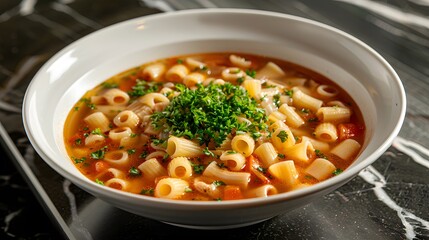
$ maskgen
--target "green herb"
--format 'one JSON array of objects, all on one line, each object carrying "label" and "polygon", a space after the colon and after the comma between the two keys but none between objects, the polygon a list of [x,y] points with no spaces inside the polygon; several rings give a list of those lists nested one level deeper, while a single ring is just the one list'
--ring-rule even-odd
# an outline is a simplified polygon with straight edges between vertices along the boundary
[{"label": "green herb", "polygon": [[266,173],[267,169],[260,166],[256,167],[256,169],[257,170],[262,173]]},{"label": "green herb", "polygon": [[130,136],[132,138],[134,138],[138,136],[136,133],[131,133]]},{"label": "green herb", "polygon": [[195,173],[200,174],[204,171],[204,165],[199,164],[191,163],[191,165]]},{"label": "green herb", "polygon": [[249,69],[245,71],[247,75],[253,78],[257,77],[256,76],[256,71],[251,69]]},{"label": "green herb", "polygon": [[226,185],[223,181],[217,180],[211,183],[213,184],[213,185],[217,187],[221,186],[225,186]]},{"label": "green herb", "polygon": [[313,179],[315,178],[309,175],[305,175],[305,178],[308,179]]},{"label": "green herb", "polygon": [[280,158],[285,159],[286,155],[285,157],[285,154],[279,153],[281,154],[278,154],[279,159]]},{"label": "green herb", "polygon": [[188,187],[186,187],[184,191],[186,192],[184,193],[188,193],[193,192],[192,188]]},{"label": "green herb", "polygon": [[91,134],[96,135],[102,135],[103,134],[100,128],[95,128],[92,132],[91,130]]},{"label": "green herb", "polygon": [[316,117],[308,119],[308,122],[317,122],[320,120]]},{"label": "green herb", "polygon": [[86,106],[92,110],[96,109],[96,108],[95,104],[91,103],[90,99],[86,98],[82,98],[80,101],[85,103]]},{"label": "green herb", "polygon": [[128,170],[130,176],[139,176],[141,175],[141,171],[137,168],[133,166],[133,167],[130,168],[129,171]]},{"label": "green herb", "polygon": [[113,88],[117,88],[120,86],[116,83],[112,83],[104,82],[100,85],[102,85],[102,87],[108,89]]},{"label": "green herb", "polygon": [[261,86],[265,88],[274,88],[277,86],[273,85],[269,85],[268,82],[264,82],[264,84],[263,82]]},{"label": "green herb", "polygon": [[127,153],[131,155],[131,154],[135,154],[136,153],[136,149],[129,149],[128,148]]},{"label": "green herb", "polygon": [[326,155],[318,149],[317,150],[316,148],[315,153],[318,158],[321,158],[328,159]]},{"label": "green herb", "polygon": [[278,139],[279,137],[281,141],[283,144],[288,138],[288,134],[285,132],[287,131],[281,130],[277,135]]},{"label": "green herb", "polygon": [[228,152],[227,150],[227,154],[236,154],[237,152],[233,150],[229,150]]},{"label": "green herb", "polygon": [[154,194],[154,189],[152,188],[148,188],[150,189],[144,189],[139,193],[143,195],[153,196]]},{"label": "green herb", "polygon": [[280,94],[275,94],[273,97],[273,102],[277,108],[278,107],[280,106],[280,96],[281,98]]},{"label": "green herb", "polygon": [[139,156],[139,158],[146,158],[147,157],[149,153],[147,151],[143,151]]},{"label": "green herb", "polygon": [[72,157],[72,159],[73,159],[75,164],[78,164],[86,161],[86,158],[85,157],[79,158]]},{"label": "green herb", "polygon": [[107,146],[104,146],[104,147],[96,151],[91,153],[90,156],[93,159],[103,159],[105,154],[105,150],[107,149]]},{"label": "green herb", "polygon": [[[247,91],[238,86],[227,83],[223,85],[210,84],[207,86],[197,85],[197,89],[191,90],[180,84],[175,85],[180,94],[172,99],[170,103],[163,112],[154,112],[151,118],[153,124],[156,129],[162,129],[171,134],[179,137],[184,136],[190,140],[197,139],[201,145],[205,144],[207,147],[210,142],[214,142],[216,146],[219,146],[233,130],[253,133],[266,130],[267,126],[265,123],[267,119],[265,112],[262,108],[258,108],[255,100],[248,95]],[[251,121],[250,125],[238,121],[238,116],[243,116]]]},{"label": "green herb", "polygon": [[154,92],[158,92],[162,85],[162,83],[158,82],[150,82],[143,80],[137,80],[136,83],[136,85],[132,87],[132,91],[129,91],[128,94],[132,97],[137,97],[142,96],[148,93]]},{"label": "green herb", "polygon": [[162,159],[163,162],[167,160],[169,156],[170,155],[166,153],[166,155],[165,153]]},{"label": "green herb", "polygon": [[302,107],[301,112],[305,113],[309,113],[311,111],[309,109],[303,108]]},{"label": "green herb", "polygon": [[341,174],[343,171],[344,170],[337,168],[339,169],[334,170],[332,174],[336,176],[337,175]]},{"label": "green herb", "polygon": [[242,77],[240,77],[236,79],[237,84],[239,85],[243,83],[244,82],[244,78]]},{"label": "green herb", "polygon": [[104,182],[100,180],[98,178],[96,179],[95,180],[96,183],[104,186]]},{"label": "green herb", "polygon": [[75,144],[77,145],[81,145],[82,144],[82,140],[83,139],[79,138],[75,140]]},{"label": "green herb", "polygon": [[183,60],[181,59],[177,59],[176,63],[177,61],[177,64],[182,64],[183,62]]},{"label": "green herb", "polygon": [[74,110],[77,111],[79,110],[79,107],[75,106],[77,107],[74,107]]},{"label": "green herb", "polygon": [[207,147],[203,149],[203,153],[208,156],[215,157],[215,154],[208,149],[208,147]]},{"label": "green herb", "polygon": [[290,97],[293,97],[293,90],[285,90],[285,94]]}]

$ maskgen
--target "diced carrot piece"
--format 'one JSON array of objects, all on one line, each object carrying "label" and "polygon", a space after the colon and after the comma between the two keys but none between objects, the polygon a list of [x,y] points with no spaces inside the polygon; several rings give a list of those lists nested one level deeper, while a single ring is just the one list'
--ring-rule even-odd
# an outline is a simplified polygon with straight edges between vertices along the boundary
[{"label": "diced carrot piece", "polygon": [[356,124],[350,123],[343,123],[338,125],[339,138],[340,140],[344,140],[350,138],[356,138],[362,136],[362,135],[364,131],[364,127]]},{"label": "diced carrot piece", "polygon": [[255,177],[259,180],[264,184],[268,184],[270,181],[262,172],[257,169],[261,167],[259,160],[252,155],[246,158],[247,162],[245,167],[245,171],[251,173],[251,180],[255,180]]},{"label": "diced carrot piece", "polygon": [[241,190],[238,186],[232,185],[226,185],[224,189],[224,195],[223,199],[226,200],[230,200],[243,199],[243,196]]}]

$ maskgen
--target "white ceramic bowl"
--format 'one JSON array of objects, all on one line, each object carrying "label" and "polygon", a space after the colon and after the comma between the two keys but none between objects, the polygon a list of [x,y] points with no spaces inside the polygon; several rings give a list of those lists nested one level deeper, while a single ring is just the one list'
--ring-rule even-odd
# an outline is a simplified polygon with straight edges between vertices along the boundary
[{"label": "white ceramic bowl", "polygon": [[[24,99],[23,110],[23,120],[29,139],[40,156],[57,172],[81,188],[115,206],[133,213],[172,224],[194,228],[231,228],[253,224],[273,217],[304,205],[330,192],[344,184],[373,162],[388,148],[399,131],[404,119],[406,104],[404,89],[398,76],[389,64],[377,53],[358,39],[331,27],[307,19],[276,13],[251,10],[229,9],[193,10],[159,14],[130,20],[106,28],[91,34],[69,45],[49,60],[37,73],[29,86]],[[203,202],[166,200],[123,192],[101,186],[89,180],[79,172],[67,156],[63,139],[63,127],[68,112],[87,90],[91,89],[109,77],[122,71],[149,61],[176,55],[205,52],[228,52],[226,51],[243,52],[265,55],[290,61],[312,69],[330,78],[351,94],[363,111],[366,128],[366,137],[362,152],[356,161],[340,175],[308,188],[263,198],[217,202]]]}]

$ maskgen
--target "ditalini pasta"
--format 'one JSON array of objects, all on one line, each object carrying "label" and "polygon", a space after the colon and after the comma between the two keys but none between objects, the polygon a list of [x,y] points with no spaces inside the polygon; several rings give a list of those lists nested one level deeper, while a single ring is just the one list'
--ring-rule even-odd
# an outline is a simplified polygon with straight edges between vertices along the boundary
[{"label": "ditalini pasta", "polygon": [[122,191],[168,199],[202,201],[226,201],[247,198],[267,197],[311,186],[341,173],[358,157],[364,143],[365,127],[361,113],[356,104],[342,88],[323,76],[308,69],[282,60],[242,53],[205,53],[179,56],[153,61],[117,74],[85,94],[75,105],[67,117],[64,135],[67,151],[71,160],[81,172],[93,182]]}]

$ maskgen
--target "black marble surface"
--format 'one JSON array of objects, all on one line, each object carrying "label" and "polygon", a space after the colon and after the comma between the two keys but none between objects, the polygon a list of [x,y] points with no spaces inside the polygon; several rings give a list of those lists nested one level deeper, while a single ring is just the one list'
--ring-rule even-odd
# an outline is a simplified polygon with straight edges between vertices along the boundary
[{"label": "black marble surface", "polygon": [[[429,26],[429,0],[343,0],[339,1],[221,0],[195,0],[189,1],[167,0],[56,0],[1,0],[0,8],[0,143],[0,239],[164,239],[175,238],[200,239],[204,238],[217,239],[429,239]],[[338,28],[357,37],[378,51],[394,68],[402,80],[407,94],[407,116],[401,131],[391,147],[374,163],[346,185],[306,206],[256,225],[229,230],[207,231],[179,228],[131,214],[115,208],[95,198],[73,185],[50,169],[34,151],[24,133],[21,118],[21,105],[26,87],[41,65],[64,46],[96,30],[120,21],[149,14],[193,8],[209,8],[214,7],[252,8],[287,13],[316,20]]]}]

